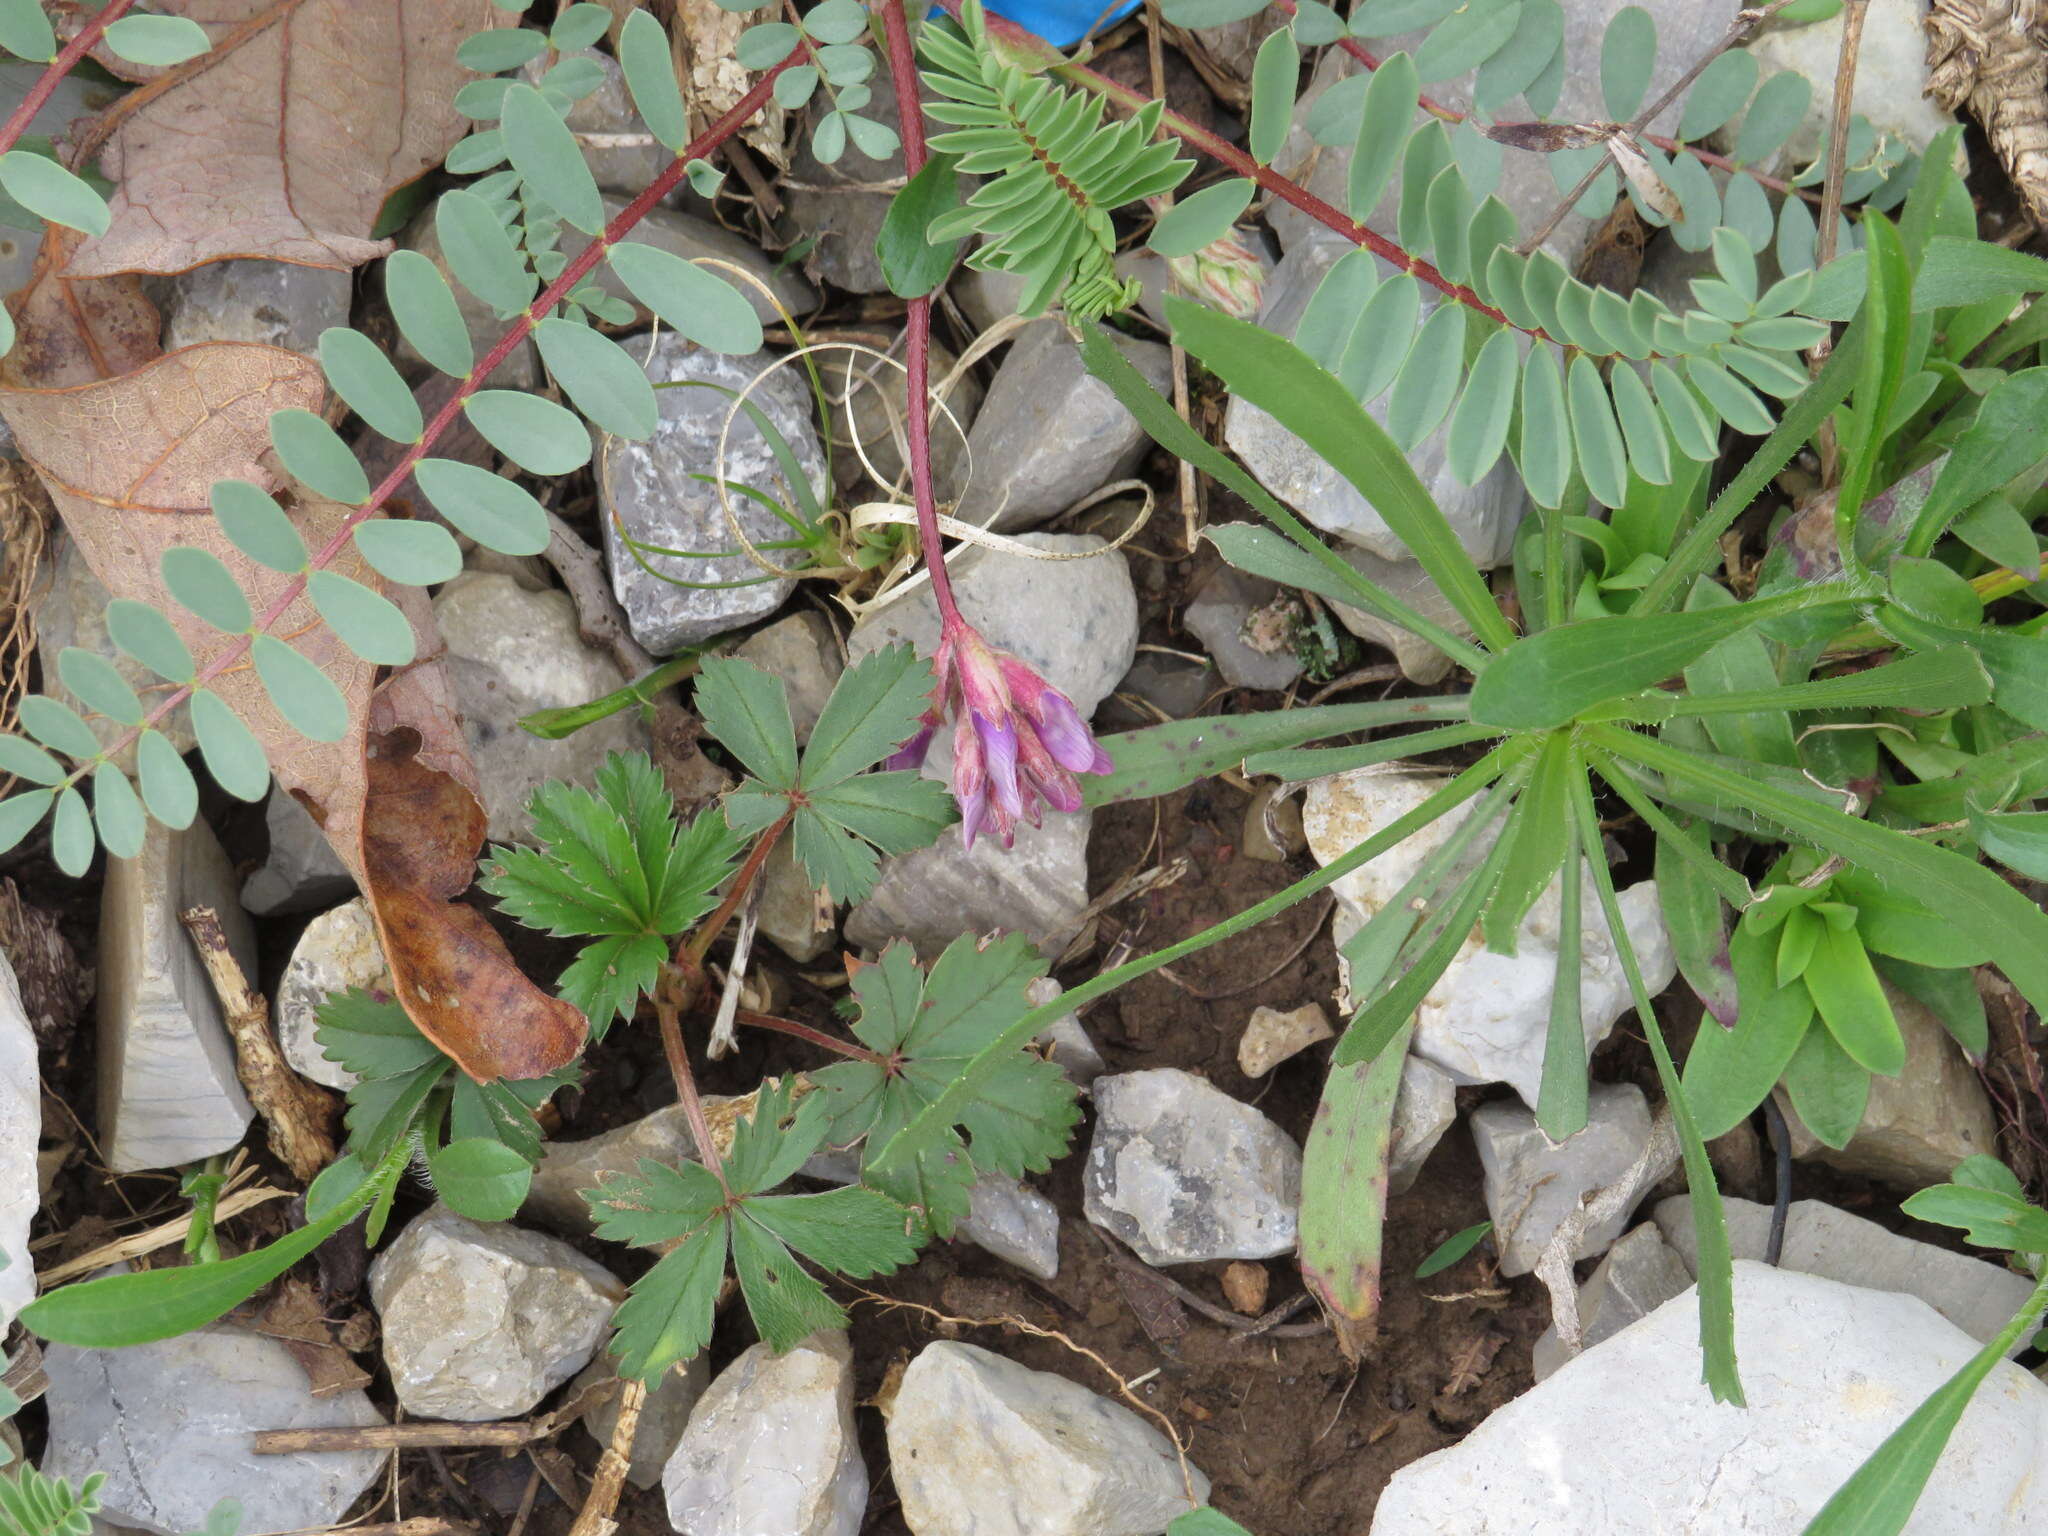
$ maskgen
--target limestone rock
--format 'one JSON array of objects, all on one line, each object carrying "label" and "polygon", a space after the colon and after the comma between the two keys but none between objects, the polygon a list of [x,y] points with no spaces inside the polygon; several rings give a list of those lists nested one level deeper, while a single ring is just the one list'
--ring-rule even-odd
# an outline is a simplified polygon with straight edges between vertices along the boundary
[{"label": "limestone rock", "polygon": [[[1462,1536],[1580,1536],[1589,1530],[1711,1536],[1732,1532],[1796,1532],[1905,1417],[1974,1354],[1978,1344],[1917,1300],[1746,1262],[1736,1263],[1734,1280],[1736,1345],[1748,1407],[1714,1403],[1700,1378],[1697,1303],[1690,1289],[1506,1405],[1458,1444],[1402,1468],[1389,1483],[1374,1514],[1372,1536],[1438,1536],[1452,1519]],[[2010,1363],[2000,1363],[1977,1393],[1951,1438],[1905,1530],[1915,1536],[2032,1531],[2048,1524],[2048,1487],[2038,1474],[2039,1447],[2048,1427],[2048,1388]]]},{"label": "limestone rock", "polygon": [[1255,1108],[1179,1069],[1155,1069],[1100,1077],[1093,1086],[1097,1121],[1084,1173],[1084,1203],[1088,1219],[1107,1228],[1151,1264],[1268,1258],[1290,1251],[1296,1239],[1302,1156],[1295,1142]]},{"label": "limestone rock", "polygon": [[1413,1053],[1404,1059],[1394,1111],[1389,1157],[1389,1193],[1400,1194],[1411,1188],[1430,1154],[1456,1119],[1455,1085],[1450,1076]]},{"label": "limestone rock", "polygon": [[[1033,528],[1114,480],[1133,473],[1151,441],[1105,384],[1086,371],[1078,346],[1053,327],[1033,327],[1018,336],[1000,366],[968,439],[971,474],[959,515],[968,521],[1003,532]],[[1170,351],[1165,345],[1116,335],[1117,346],[1152,387],[1163,394],[1170,388]]]},{"label": "limestone rock", "polygon": [[438,1205],[414,1221],[370,1266],[371,1293],[382,1322],[384,1356],[399,1402],[412,1416],[482,1422],[524,1414],[590,1361],[627,1289],[611,1274],[560,1240],[500,1223],[479,1224]]},{"label": "limestone rock", "polygon": [[671,1164],[698,1155],[682,1104],[672,1104],[627,1124],[586,1139],[567,1141],[549,1140],[545,1145],[520,1215],[559,1231],[580,1236],[592,1232],[594,1224],[580,1191],[596,1187],[607,1175],[637,1175],[642,1158]]},{"label": "limestone rock", "polygon": [[1058,1375],[1034,1371],[976,1345],[939,1340],[925,1346],[904,1372],[888,1421],[889,1461],[906,1523],[923,1536],[1157,1536],[1174,1517],[1207,1497],[1209,1480],[1191,1466],[1185,1478],[1172,1442],[1131,1410]]},{"label": "limestone rock", "polygon": [[1838,1151],[1820,1142],[1799,1119],[1782,1087],[1775,1090],[1785,1114],[1794,1157],[1815,1160],[1910,1191],[1947,1181],[1958,1163],[1975,1154],[1997,1155],[1996,1125],[1987,1095],[1968,1059],[1934,1014],[1915,998],[1888,986],[1886,990],[1906,1043],[1906,1062],[1899,1077],[1872,1076],[1863,1120],[1846,1147]]},{"label": "limestone rock", "polygon": [[[1363,548],[1339,545],[1338,552],[1347,563],[1389,595],[1405,603],[1419,615],[1458,636],[1470,639],[1471,629],[1415,559],[1386,560]],[[1419,684],[1436,684],[1450,674],[1453,661],[1432,643],[1407,630],[1350,605],[1333,601],[1330,605],[1339,622],[1358,638],[1388,650],[1405,678]]]},{"label": "limestone rock", "polygon": [[105,1520],[167,1536],[203,1528],[213,1505],[226,1496],[242,1502],[242,1528],[254,1531],[325,1529],[336,1525],[386,1467],[386,1451],[362,1451],[256,1455],[249,1449],[253,1430],[362,1427],[384,1422],[363,1392],[351,1390],[319,1399],[310,1395],[305,1372],[283,1343],[230,1324],[217,1324],[165,1340],[106,1351],[47,1344],[42,1361],[48,1374],[49,1446],[41,1469],[53,1476],[77,1479],[96,1471],[108,1474],[101,1492]]},{"label": "limestone rock", "polygon": [[[1691,1287],[1692,1277],[1679,1254],[1665,1243],[1655,1224],[1647,1221],[1616,1241],[1578,1291],[1578,1312],[1583,1348],[1591,1349]],[[1533,1348],[1532,1372],[1539,1384],[1569,1360],[1554,1325],[1539,1336]]]},{"label": "limestone rock", "polygon": [[[1801,1200],[1789,1204],[1780,1268],[1884,1291],[1895,1291],[1918,1297],[1978,1342],[1990,1342],[2025,1300],[2031,1288],[2023,1277],[1999,1264],[1896,1234],[1875,1223],[1819,1201]],[[1737,1259],[1763,1259],[1772,1208],[1755,1202],[1724,1197],[1724,1214],[1733,1253]],[[1689,1270],[1697,1275],[1697,1249],[1689,1195],[1660,1200],[1652,1212],[1661,1234]]]},{"label": "limestone rock", "polygon": [[325,907],[350,898],[356,891],[355,882],[306,808],[280,785],[274,784],[264,810],[270,852],[263,867],[252,873],[242,887],[241,904],[249,912],[261,916],[295,913]]},{"label": "limestone rock", "polygon": [[210,262],[174,277],[146,280],[145,287],[164,315],[163,350],[169,351],[205,342],[230,341],[274,346],[317,357],[319,337],[326,328],[349,325],[353,282],[350,271],[268,260],[240,259]]},{"label": "limestone rock", "polygon": [[[633,229],[631,239],[687,260],[727,263],[753,276],[763,287],[742,280],[716,265],[701,268],[731,285],[745,297],[765,326],[782,323],[777,301],[793,315],[801,316],[817,306],[818,293],[793,267],[780,266],[744,238],[707,219],[657,206]],[[652,317],[610,269],[609,263],[599,262],[590,279],[611,296],[634,305],[642,324]],[[564,224],[560,250],[572,259],[587,247],[588,237]],[[627,207],[632,198],[608,194],[600,199],[607,224]],[[665,151],[661,151],[664,168],[670,160]]]},{"label": "limestone rock", "polygon": [[817,612],[806,611],[790,614],[750,636],[734,648],[733,654],[783,681],[787,688],[793,724],[799,746],[806,742],[844,668],[837,641],[828,622]]},{"label": "limestone rock", "polygon": [[[1468,938],[1419,1008],[1412,1050],[1465,1085],[1507,1081],[1532,1105],[1538,1096],[1558,942],[1560,884],[1554,880],[1521,924],[1515,958],[1488,952],[1476,932]],[[1393,765],[1321,779],[1305,793],[1304,827],[1318,863],[1326,864],[1426,800],[1443,781]],[[1419,865],[1470,813],[1470,801],[1337,882],[1333,935],[1340,945],[1400,890]],[[1582,867],[1581,1011],[1589,1052],[1633,1004],[1588,870]],[[1619,892],[1624,922],[1652,996],[1668,985],[1676,971],[1653,880],[1644,881]],[[1475,840],[1474,861],[1486,853],[1492,833]]]},{"label": "limestone rock", "polygon": [[1280,1063],[1319,1042],[1333,1038],[1335,1033],[1323,1008],[1318,1003],[1309,1003],[1286,1013],[1263,1005],[1254,1010],[1239,1043],[1238,1060],[1240,1070],[1249,1078],[1262,1078]]},{"label": "limestone rock", "polygon": [[538,709],[583,703],[621,687],[627,680],[608,654],[583,644],[573,602],[564,591],[527,592],[504,573],[469,571],[442,586],[432,606],[446,650],[443,663],[452,679],[494,841],[523,841],[531,835],[525,802],[542,783],[556,778],[586,785],[608,752],[647,751],[648,735],[634,711],[621,711],[560,741],[545,740],[518,727],[518,718]]},{"label": "limestone rock", "polygon": [[996,1172],[981,1175],[969,1191],[971,1209],[954,1230],[956,1239],[972,1242],[991,1254],[1045,1281],[1055,1279],[1059,1268],[1059,1215],[1051,1200],[1021,1182]]},{"label": "limestone rock", "polygon": [[357,1085],[357,1076],[329,1059],[316,1038],[317,1010],[330,996],[354,988],[389,989],[393,983],[367,904],[360,896],[314,919],[303,932],[277,988],[276,1022],[279,1041],[288,1064],[313,1082],[344,1092]]},{"label": "limestone rock", "polygon": [[[1389,562],[1403,560],[1410,552],[1364,495],[1325,460],[1266,411],[1244,399],[1232,397],[1225,418],[1225,442],[1267,489],[1318,527]],[[1515,470],[1505,456],[1475,487],[1465,487],[1448,467],[1448,425],[1440,428],[1408,454],[1409,464],[1441,508],[1464,547],[1484,570],[1504,562],[1511,553],[1513,533],[1529,503]],[[1328,270],[1354,247],[1338,237],[1309,239],[1289,251],[1272,273],[1260,318],[1262,328],[1293,338],[1310,300]],[[1384,426],[1386,395],[1366,407]],[[1433,299],[1424,296],[1422,315],[1433,311]],[[1381,262],[1382,281],[1394,270]]]},{"label": "limestone rock", "polygon": [[[1075,1012],[1068,1012],[1038,1033],[1035,1044],[1084,1092],[1107,1070],[1105,1060]],[[1064,989],[1052,977],[1039,977],[1027,984],[1026,995],[1033,1008],[1041,1007],[1062,995]]]},{"label": "limestone rock", "polygon": [[[743,582],[764,576],[735,539],[718,487],[691,477],[707,473],[751,488],[795,510],[801,504],[764,436],[748,413],[738,410],[734,394],[750,389],[774,360],[765,352],[740,358],[703,350],[671,331],[656,340],[646,370],[655,383],[709,384],[717,387],[659,389],[660,422],[653,438],[643,444],[611,440],[600,459],[599,484],[614,592],[626,612],[635,640],[658,656],[768,616],[784,603],[794,583],[780,577],[722,590],[676,586],[643,568],[621,539],[615,516],[635,542],[668,549],[732,551],[707,560],[642,554],[652,568],[676,579],[697,582]],[[824,457],[812,418],[812,404],[801,373],[784,367],[745,396],[786,442],[813,494],[822,502],[828,493]],[[788,526],[752,498],[728,491],[732,516],[756,545],[786,537]],[[773,564],[786,564],[790,551],[764,554]]]},{"label": "limestone rock", "polygon": [[[36,600],[37,650],[45,691],[52,697],[77,709],[104,748],[128,730],[105,716],[85,711],[62,684],[58,668],[61,651],[73,645],[108,660],[146,700],[162,680],[117,649],[106,631],[105,611],[110,595],[71,539],[60,531],[53,531],[43,557],[50,574],[48,590]],[[188,706],[180,705],[158,726],[182,755],[196,744],[190,728]],[[116,758],[132,772],[134,751],[132,745]]]},{"label": "limestone rock", "polygon": [[820,1333],[780,1357],[765,1342],[748,1348],[711,1383],[691,1414],[689,1424],[662,1476],[670,1523],[683,1536],[854,1536],[863,1521],[869,1484],[855,1430],[851,1350],[843,1332]]},{"label": "limestone rock", "polygon": [[1285,689],[1302,674],[1301,661],[1292,644],[1292,625],[1301,616],[1300,600],[1277,586],[1225,566],[1218,569],[1186,608],[1182,623],[1207,649],[1224,681],[1232,686],[1275,691]]},{"label": "limestone rock", "polygon": [[[627,1478],[634,1486],[648,1490],[659,1484],[665,1466],[686,1429],[690,1415],[711,1380],[707,1356],[701,1352],[685,1363],[673,1366],[646,1392],[630,1450]],[[599,1446],[609,1448],[619,1415],[619,1398],[615,1392],[582,1416],[581,1422]],[[566,1395],[572,1399],[588,1386],[616,1378],[616,1361],[603,1351],[574,1379]]]},{"label": "limestone rock", "polygon": [[827,891],[814,885],[796,858],[789,842],[778,842],[763,867],[758,912],[759,931],[798,964],[808,964],[831,950],[837,931],[837,910]]},{"label": "limestone rock", "polygon": [[[1956,120],[1924,96],[1927,85],[1925,7],[1919,0],[1869,0],[1859,44],[1851,111],[1866,118],[1880,133],[1896,137],[1915,153],[1924,152],[1934,137]],[[1758,60],[1763,78],[1780,69],[1804,75],[1814,86],[1805,117],[1779,154],[1761,168],[1774,171],[1796,164],[1802,169],[1820,153],[1830,115],[1844,25],[1842,13],[1805,25],[1776,25],[1763,32],[1746,50]]]},{"label": "limestone rock", "polygon": [[970,851],[963,849],[957,830],[947,830],[932,846],[883,860],[880,879],[871,895],[852,910],[844,927],[849,944],[877,950],[892,938],[907,938],[927,963],[962,933],[1018,932],[1055,958],[1077,934],[1088,901],[1086,852],[1092,812],[1073,813],[1046,812],[1042,827],[1017,826],[1015,846],[1007,851],[995,837],[984,834]]},{"label": "limestone rock", "polygon": [[16,1314],[35,1297],[35,1268],[28,1249],[29,1229],[40,1206],[37,1160],[42,1120],[37,1042],[25,1012],[12,966],[0,955],[0,1335],[4,1333]]},{"label": "limestone rock", "polygon": [[[1469,1120],[1484,1172],[1485,1196],[1504,1275],[1529,1274],[1559,1226],[1586,1196],[1610,1186],[1629,1172],[1650,1143],[1652,1117],[1642,1091],[1632,1085],[1594,1084],[1589,1092],[1588,1126],[1562,1143],[1551,1143],[1526,1106],[1504,1101],[1482,1105]],[[1634,1201],[1608,1222],[1589,1225],[1572,1255],[1575,1260],[1603,1254],[1625,1228]],[[1664,1171],[1652,1164],[1639,1181],[1638,1199]]]},{"label": "limestone rock", "polygon": [[216,994],[179,914],[193,905],[210,906],[219,916],[232,953],[247,975],[257,975],[255,937],[235,897],[234,873],[212,832],[201,820],[180,832],[152,820],[136,859],[109,858],[101,902],[99,948],[99,1137],[108,1167],[116,1173],[175,1166],[227,1150],[239,1142],[253,1114],[238,1078],[235,1053]]}]

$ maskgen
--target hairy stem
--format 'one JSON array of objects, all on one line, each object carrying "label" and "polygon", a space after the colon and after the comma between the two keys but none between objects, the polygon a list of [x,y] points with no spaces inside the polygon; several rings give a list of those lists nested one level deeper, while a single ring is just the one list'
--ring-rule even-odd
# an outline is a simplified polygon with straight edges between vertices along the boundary
[{"label": "hairy stem", "polygon": [[879,1065],[886,1065],[888,1058],[868,1048],[838,1038],[800,1023],[780,1017],[742,1009],[735,1012],[736,1023],[788,1035],[842,1056]]},{"label": "hairy stem", "polygon": [[737,872],[723,902],[698,929],[677,957],[692,970],[692,989],[711,945],[738,910],[777,842],[792,822],[794,813],[791,809],[765,831]]},{"label": "hairy stem", "polygon": [[664,1052],[696,1145],[700,1162],[713,1173],[728,1198],[731,1193],[694,1078],[680,1024],[685,1001],[684,990],[693,981],[676,966],[664,966],[653,996]]},{"label": "hairy stem", "polygon": [[134,0],[110,0],[100,12],[56,55],[17,107],[0,127],[0,154],[12,150],[66,75],[96,46],[107,27],[132,7]]},{"label": "hairy stem", "polygon": [[[962,622],[951,587],[937,515],[931,460],[929,369],[931,302],[928,295],[909,300],[906,324],[906,360],[907,446],[920,544],[944,630]],[[885,31],[892,85],[898,101],[905,176],[915,177],[926,164],[925,126],[919,93],[915,54],[902,0],[881,0],[879,7]]]},{"label": "hairy stem", "polygon": [[612,246],[625,238],[684,176],[690,161],[708,156],[735,133],[767,102],[780,72],[808,56],[809,44],[800,42],[790,54],[766,72],[732,108],[690,145],[586,247],[514,322],[460,384],[363,505],[354,508],[326,544],[311,555],[307,572],[292,578],[257,618],[250,632],[237,638],[187,683],[173,689],[155,709],[64,783],[73,784],[94,764],[114,757],[212,680],[244,664],[256,634],[269,632],[306,589],[309,571],[326,567],[349,545],[355,528],[375,515],[399,489],[421,459],[458,418],[464,403],[531,333],[535,326],[589,274]]}]

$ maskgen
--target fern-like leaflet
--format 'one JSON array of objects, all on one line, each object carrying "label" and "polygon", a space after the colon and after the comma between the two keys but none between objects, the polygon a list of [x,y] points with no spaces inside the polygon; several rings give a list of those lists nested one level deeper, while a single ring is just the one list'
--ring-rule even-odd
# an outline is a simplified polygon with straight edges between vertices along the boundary
[{"label": "fern-like leaflet", "polygon": [[937,245],[979,230],[985,242],[967,258],[969,266],[1017,274],[1027,282],[1017,308],[1024,315],[1040,315],[1056,297],[1076,320],[1093,320],[1127,307],[1138,297],[1138,283],[1119,279],[1114,269],[1116,238],[1109,214],[1116,208],[1173,190],[1193,168],[1168,141],[1154,143],[1164,109],[1155,101],[1126,121],[1104,128],[1102,101],[1026,73],[991,51],[979,0],[971,0],[961,9],[961,36],[939,24],[927,25],[919,44],[928,68],[923,79],[946,100],[928,105],[927,116],[956,127],[930,141],[934,151],[959,157],[959,170],[991,177],[962,207],[932,221],[927,237]]},{"label": "fern-like leaflet", "polygon": [[48,1476],[25,1464],[12,1473],[0,1473],[0,1536],[88,1536],[94,1526],[93,1515],[99,1507],[98,1489],[105,1480],[103,1472],[90,1475],[80,1486]]}]

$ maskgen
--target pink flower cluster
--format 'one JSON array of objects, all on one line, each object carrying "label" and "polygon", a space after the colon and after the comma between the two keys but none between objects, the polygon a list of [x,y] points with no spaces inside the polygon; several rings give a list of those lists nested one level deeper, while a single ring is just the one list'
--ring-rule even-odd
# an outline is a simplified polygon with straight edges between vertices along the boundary
[{"label": "pink flower cluster", "polygon": [[1077,812],[1083,804],[1077,773],[1108,774],[1114,766],[1071,701],[1017,658],[989,646],[972,626],[956,617],[946,621],[933,662],[936,681],[933,706],[923,718],[919,732],[884,764],[890,768],[913,768],[922,764],[934,734],[949,713],[954,722],[954,763],[951,789],[961,809],[963,842],[968,848],[985,828],[992,828],[1006,849],[1013,846],[1017,821],[1041,825],[1041,802],[1060,812]]}]

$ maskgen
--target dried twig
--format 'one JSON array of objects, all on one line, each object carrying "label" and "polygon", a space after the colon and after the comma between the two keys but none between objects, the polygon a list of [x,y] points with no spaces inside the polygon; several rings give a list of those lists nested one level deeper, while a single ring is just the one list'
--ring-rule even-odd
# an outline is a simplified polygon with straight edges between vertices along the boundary
[{"label": "dried twig", "polygon": [[307,1534],[307,1536],[476,1536],[476,1528],[439,1517],[419,1516],[394,1521],[339,1527]]},{"label": "dried twig", "polygon": [[645,1383],[637,1377],[623,1380],[615,1427],[599,1464],[586,1500],[569,1536],[610,1536],[618,1527],[613,1517],[630,1463],[630,1454],[646,1392]]},{"label": "dried twig", "polygon": [[[38,1287],[45,1290],[75,1277],[185,1241],[193,1218],[189,1212],[146,1230],[109,1243],[37,1274]],[[223,1194],[214,1209],[213,1218],[216,1225],[257,1206],[279,1198],[290,1198],[294,1192],[266,1185],[259,1185]]]},{"label": "dried twig", "polygon": [[[1827,159],[1815,259],[1816,267],[1824,268],[1836,256],[1847,163],[1847,148],[1853,104],[1853,92],[1862,32],[1870,0],[1847,0],[1843,14],[1843,28],[1831,112]],[[1828,343],[1822,343],[1814,352],[1824,357]]]},{"label": "dried twig", "polygon": [[625,616],[615,597],[600,556],[557,514],[549,512],[550,541],[542,556],[560,577],[576,609],[580,636],[588,643],[608,651],[628,681],[638,679],[654,668],[657,661],[633,639]]},{"label": "dried twig", "polygon": [[239,1075],[254,1107],[267,1123],[271,1148],[299,1180],[309,1182],[338,1156],[331,1130],[336,1104],[330,1093],[300,1078],[287,1063],[273,1033],[267,1001],[252,989],[230,949],[217,912],[208,907],[194,907],[181,914],[220,1000],[236,1047]]},{"label": "dried twig", "polygon": [[347,1451],[482,1448],[521,1449],[559,1428],[549,1419],[512,1422],[472,1423],[421,1420],[391,1424],[255,1431],[250,1448],[258,1455],[285,1455]]}]

